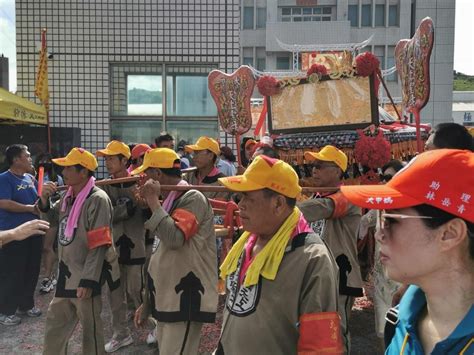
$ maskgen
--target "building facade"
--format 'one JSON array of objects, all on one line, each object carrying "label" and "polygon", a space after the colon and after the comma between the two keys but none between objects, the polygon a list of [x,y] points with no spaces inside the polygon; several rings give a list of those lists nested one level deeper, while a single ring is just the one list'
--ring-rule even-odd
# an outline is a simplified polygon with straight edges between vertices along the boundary
[{"label": "building facade", "polygon": [[87,1],[65,0],[16,0],[16,24],[18,91],[23,97],[34,100],[35,73],[38,62],[38,46],[41,28],[47,28],[47,41],[49,56],[50,121],[53,127],[81,128],[81,146],[94,152],[103,147],[112,137],[128,142],[150,142],[164,130],[175,136],[176,140],[193,141],[202,134],[221,138],[221,143],[231,145],[231,138],[219,132],[216,107],[207,89],[207,74],[214,69],[231,72],[239,66],[239,31],[240,9],[238,0],[223,1],[217,0],[125,0],[119,1],[101,0]]},{"label": "building facade", "polygon": [[5,90],[9,90],[9,59],[2,54],[0,57],[0,87],[4,88]]},{"label": "building facade", "polygon": [[[293,68],[292,54],[282,49],[277,40],[287,44],[333,44],[360,43],[374,35],[366,49],[371,51],[380,59],[382,70],[395,66],[394,49],[400,39],[411,38],[421,20],[428,16],[432,18],[435,28],[435,43],[430,61],[431,94],[429,102],[421,112],[422,122],[434,123],[453,120],[452,112],[455,0],[271,0],[241,0],[241,63],[251,65],[262,71],[288,70]],[[385,77],[389,90],[393,97],[400,100],[401,90],[396,73]]]}]

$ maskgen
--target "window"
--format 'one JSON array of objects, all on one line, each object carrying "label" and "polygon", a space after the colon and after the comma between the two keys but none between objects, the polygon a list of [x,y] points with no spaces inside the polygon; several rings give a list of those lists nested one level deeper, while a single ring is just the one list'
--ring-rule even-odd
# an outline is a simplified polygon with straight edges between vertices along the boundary
[{"label": "window", "polygon": [[[386,69],[389,69],[395,66],[395,57],[394,59],[395,46],[390,46],[388,47],[387,60],[387,65]],[[394,72],[394,73],[386,77],[387,82],[388,81],[395,82],[397,81],[397,71]]]},{"label": "window", "polygon": [[201,74],[197,75],[193,74],[167,74],[167,81],[166,85],[167,93],[167,115],[172,116],[217,116],[216,106],[208,89],[208,85],[207,74]]},{"label": "window", "polygon": [[348,8],[348,20],[350,21],[351,25],[351,27],[358,27],[359,25],[359,20],[358,18],[359,14],[358,5],[349,5]]},{"label": "window", "polygon": [[150,144],[150,143],[154,142],[154,138],[162,131],[162,120],[110,120],[111,139],[119,140],[125,142],[142,142]]},{"label": "window", "polygon": [[265,47],[257,47],[256,50],[256,66],[257,70],[262,71],[264,71],[266,66],[266,54]]},{"label": "window", "polygon": [[265,28],[266,26],[266,8],[257,8],[257,22],[256,27],[259,28]]},{"label": "window", "polygon": [[385,26],[385,5],[383,4],[377,4],[375,7],[375,26],[379,26],[380,27]]},{"label": "window", "polygon": [[361,23],[362,27],[371,27],[372,25],[372,20],[371,5],[362,5],[362,14]]},{"label": "window", "polygon": [[202,136],[217,137],[219,136],[218,129],[218,121],[216,120],[214,121],[167,121],[167,132],[172,135],[175,139],[175,144],[182,140],[186,141],[187,143],[192,144],[197,141],[198,138]]},{"label": "window", "polygon": [[399,26],[398,6],[399,5],[390,5],[389,8],[389,12],[388,25],[391,26]]},{"label": "window", "polygon": [[329,6],[324,7],[281,7],[281,22],[293,22],[326,21],[331,21],[331,17],[333,8]]},{"label": "window", "polygon": [[254,66],[253,55],[253,47],[243,47],[242,50],[242,63],[243,65],[247,65]]},{"label": "window", "polygon": [[161,75],[127,75],[127,115],[162,115],[162,79]]},{"label": "window", "polygon": [[254,7],[249,7],[245,6],[243,10],[243,29],[253,29],[254,27]]},{"label": "window", "polygon": [[290,68],[289,61],[289,57],[285,56],[287,57],[277,57],[276,69],[279,70],[289,70]]},{"label": "window", "polygon": [[383,46],[374,46],[374,55],[379,59],[380,63],[380,69],[385,69],[385,47]]},{"label": "window", "polygon": [[253,66],[253,57],[243,57],[243,59],[242,64],[245,65]]}]

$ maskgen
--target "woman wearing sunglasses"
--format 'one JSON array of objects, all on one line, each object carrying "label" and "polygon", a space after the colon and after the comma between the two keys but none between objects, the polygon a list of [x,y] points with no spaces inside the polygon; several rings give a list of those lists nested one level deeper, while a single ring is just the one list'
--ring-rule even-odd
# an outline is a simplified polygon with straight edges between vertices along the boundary
[{"label": "woman wearing sunglasses", "polygon": [[351,202],[362,207],[379,210],[380,232],[376,237],[380,245],[380,258],[390,279],[410,285],[399,305],[395,332],[385,354],[474,354],[474,161],[474,153],[467,151],[442,149],[423,153],[414,159],[385,185],[343,186],[340,190]]}]

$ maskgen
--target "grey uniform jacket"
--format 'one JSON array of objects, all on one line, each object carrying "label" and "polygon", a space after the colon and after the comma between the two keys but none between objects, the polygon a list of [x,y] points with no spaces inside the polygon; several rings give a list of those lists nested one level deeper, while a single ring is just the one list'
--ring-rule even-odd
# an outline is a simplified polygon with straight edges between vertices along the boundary
[{"label": "grey uniform jacket", "polygon": [[76,298],[77,287],[91,288],[93,296],[100,294],[102,278],[107,278],[107,268],[106,253],[115,253],[111,244],[112,222],[112,205],[106,193],[95,186],[86,198],[79,216],[78,224],[70,241],[65,238],[64,233],[71,208],[73,203],[72,199],[68,199],[66,211],[62,213],[61,208],[64,197],[50,206],[40,206],[44,217],[53,223],[58,225],[58,245],[59,271],[55,297]]},{"label": "grey uniform jacket", "polygon": [[328,246],[334,257],[339,268],[339,294],[357,297],[363,296],[362,288],[363,284],[357,253],[357,238],[361,216],[361,209],[349,203],[342,194],[337,193],[324,198],[313,198],[297,203],[298,207],[316,234],[320,236]]},{"label": "grey uniform jacket", "polygon": [[175,200],[169,214],[161,207],[154,211],[152,216],[144,226],[156,236],[156,240],[148,269],[147,285],[149,296],[145,298],[145,309],[150,310],[154,318],[161,322],[170,322],[189,321],[214,323],[217,306],[217,263],[216,240],[213,221],[214,214],[209,202],[203,194],[195,190],[190,190]]}]

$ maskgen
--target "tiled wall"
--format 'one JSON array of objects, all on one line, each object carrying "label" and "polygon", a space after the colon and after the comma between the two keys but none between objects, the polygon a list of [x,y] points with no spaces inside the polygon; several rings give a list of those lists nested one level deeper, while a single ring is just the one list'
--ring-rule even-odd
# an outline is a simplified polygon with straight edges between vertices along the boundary
[{"label": "tiled wall", "polygon": [[[238,0],[175,0],[89,0],[85,1],[63,0],[16,0],[18,93],[34,101],[34,87],[41,28],[47,28],[48,51],[54,55],[49,61],[50,115],[52,127],[77,127],[82,129],[82,146],[94,152],[106,144],[110,136],[109,128],[112,104],[120,105],[124,98],[119,95],[112,98],[113,91],[111,73],[124,68],[134,71],[159,69],[162,63],[189,66],[191,71],[195,64],[231,72],[239,66],[239,30],[240,12]],[[231,140],[221,133],[221,140],[232,144]],[[121,85],[119,76],[114,80],[114,85]],[[104,172],[101,165],[100,173]]]}]

